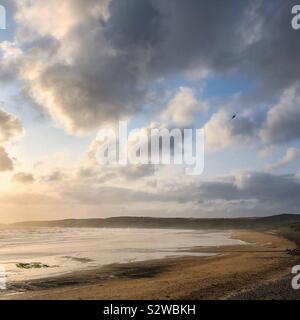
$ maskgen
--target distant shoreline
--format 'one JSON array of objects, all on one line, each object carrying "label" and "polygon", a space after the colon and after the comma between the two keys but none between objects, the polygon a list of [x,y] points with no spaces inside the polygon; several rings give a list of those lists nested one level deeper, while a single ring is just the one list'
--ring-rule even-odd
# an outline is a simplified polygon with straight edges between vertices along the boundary
[{"label": "distant shoreline", "polygon": [[274,216],[260,217],[238,218],[166,218],[144,217],[119,217],[88,219],[70,219],[46,221],[33,221],[21,222],[4,225],[1,227],[61,227],[110,228],[144,228],[177,229],[216,229],[220,230],[229,229],[260,229],[260,230],[280,227],[292,224],[300,223],[300,214],[283,214]]}]

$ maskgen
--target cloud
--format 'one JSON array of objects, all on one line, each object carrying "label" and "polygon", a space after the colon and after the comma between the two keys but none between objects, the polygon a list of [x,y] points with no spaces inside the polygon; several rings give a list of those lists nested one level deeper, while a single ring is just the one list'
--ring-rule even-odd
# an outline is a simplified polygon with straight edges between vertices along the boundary
[{"label": "cloud", "polygon": [[293,175],[274,175],[262,172],[254,172],[242,171],[236,173],[233,175],[211,183],[204,183],[201,187],[202,194],[208,198],[227,200],[248,199],[254,199],[261,202],[266,202],[270,203],[274,201],[279,203],[290,200],[295,200],[295,194],[299,194],[299,190],[292,190],[299,185],[298,183]]},{"label": "cloud", "polygon": [[[300,117],[300,108],[299,87],[293,87],[284,91],[280,97],[278,103],[270,107],[267,112],[259,108],[255,109],[242,107],[245,105],[240,96],[230,100],[227,106],[218,110],[205,125],[206,133],[206,141],[208,148],[216,149],[230,146],[236,144],[245,144],[257,141],[261,141],[264,149],[270,149],[276,145],[283,145],[296,140],[300,139],[300,131],[299,127]],[[234,113],[238,110],[236,118],[232,121],[231,118]]]},{"label": "cloud", "polygon": [[0,170],[1,172],[5,171],[9,171],[13,170],[13,162],[11,158],[9,156],[5,149],[1,146],[0,147]]},{"label": "cloud", "polygon": [[202,111],[206,111],[208,108],[208,101],[198,101],[195,95],[194,90],[188,87],[180,87],[178,91],[168,104],[165,111],[162,112],[162,118],[169,123],[170,119],[174,125],[182,126],[181,127],[190,125],[195,122],[195,117],[197,112]]},{"label": "cloud", "polygon": [[3,146],[4,145],[8,144],[20,139],[24,134],[24,129],[21,122],[18,118],[0,108],[0,171],[4,171],[13,170],[14,167],[13,160],[9,155]]},{"label": "cloud", "polygon": [[251,204],[252,210],[251,214],[273,214],[281,212],[288,212],[295,213],[299,211],[300,200],[300,181],[293,175],[274,175],[269,173],[261,172],[240,171],[231,175],[223,177],[216,178],[210,181],[202,181],[196,180],[188,182],[181,180],[181,184],[177,183],[170,185],[160,184],[151,192],[142,187],[137,189],[120,187],[90,185],[90,188],[85,184],[81,187],[77,185],[75,195],[72,192],[72,188],[67,191],[68,195],[75,197],[84,191],[84,201],[101,202],[104,198],[107,203],[114,202],[114,199],[119,199],[120,203],[124,201],[137,202],[143,202],[178,203],[180,204],[193,203],[197,204],[198,212],[205,210],[209,207],[213,206],[216,213],[222,211],[222,205],[228,207],[233,206],[243,212],[250,212],[243,207],[245,203]]},{"label": "cloud", "polygon": [[293,67],[299,63],[299,55],[300,47],[297,33],[290,28],[291,14],[291,7],[298,1],[290,0],[284,3],[280,0],[268,1],[246,1],[230,0],[225,3],[218,3],[218,11],[214,2],[193,0],[184,1],[176,0],[171,3],[151,0],[142,2],[137,0],[127,1],[112,0],[109,9],[110,16],[107,22],[104,32],[112,44],[114,49],[130,50],[134,53],[139,51],[143,54],[147,54],[148,71],[155,75],[166,76],[186,70],[196,69],[216,73],[224,73],[237,71],[259,81],[259,85],[255,88],[262,92],[271,95],[284,89],[299,81],[299,70]]},{"label": "cloud", "polygon": [[300,158],[300,149],[296,148],[288,148],[288,149],[285,155],[279,160],[275,163],[269,166],[268,169],[271,170],[275,170],[285,166],[294,161]]},{"label": "cloud", "polygon": [[67,178],[67,174],[62,170],[58,170],[58,169],[51,172],[47,175],[42,177],[42,178],[44,181],[53,182],[59,182]]},{"label": "cloud", "polygon": [[154,166],[152,165],[129,165],[125,167],[119,166],[112,167],[108,166],[92,165],[87,166],[83,166],[78,169],[77,174],[78,179],[83,180],[87,180],[93,183],[101,184],[106,182],[119,181],[124,181],[133,183],[135,182],[139,183],[141,179],[153,176],[155,171]]},{"label": "cloud", "polygon": [[241,171],[225,177],[217,178],[211,181],[196,181],[188,183],[177,184],[167,187],[166,185],[158,186],[151,191],[141,188],[137,189],[113,186],[89,185],[85,184],[67,187],[61,191],[66,198],[75,200],[79,203],[98,205],[105,203],[107,205],[113,205],[118,198],[118,204],[124,204],[130,202],[132,207],[139,203],[150,203],[154,206],[160,203],[160,208],[168,204],[177,208],[181,214],[181,216],[187,214],[185,210],[187,205],[192,205],[194,211],[188,215],[201,216],[216,216],[220,215],[225,216],[266,215],[289,212],[290,213],[299,213],[300,197],[300,181],[293,175],[274,175],[262,172],[257,172]]},{"label": "cloud", "polygon": [[0,143],[3,144],[12,142],[19,139],[23,136],[24,132],[21,122],[18,118],[12,115],[1,109],[0,110]]},{"label": "cloud", "polygon": [[[54,196],[36,192],[16,192],[8,193],[10,192],[5,192],[0,194],[0,205],[4,205],[16,206],[21,211],[18,219],[24,219],[21,213],[25,214],[30,212],[24,212],[24,206],[33,207],[38,207],[39,211],[41,206],[48,206],[52,205],[55,209],[55,204],[59,203],[62,200]],[[36,216],[39,217],[39,215]]]},{"label": "cloud", "polygon": [[205,131],[205,135],[206,147],[212,150],[227,147],[232,145],[241,143],[243,144],[252,142],[257,135],[262,121],[259,114],[254,112],[251,110],[244,110],[241,114],[237,114],[236,118],[232,119],[234,112],[227,109],[221,109],[213,114],[209,121],[204,126]]},{"label": "cloud", "polygon": [[300,120],[300,95],[299,97],[300,89],[292,88],[285,91],[280,99],[279,103],[270,109],[267,115],[266,121],[260,133],[263,141],[266,143],[275,144],[281,144],[296,140],[300,138],[300,128],[299,124]]},{"label": "cloud", "polygon": [[88,189],[81,185],[77,185],[70,188],[66,188],[63,192],[63,196],[70,201],[75,201],[75,203],[83,204],[96,205],[108,204],[113,205],[116,201],[120,204],[132,203],[137,202],[153,201],[154,199],[147,192],[134,190],[129,188],[108,186],[89,186]]},{"label": "cloud", "polygon": [[255,215],[269,215],[281,213],[299,213],[300,197],[300,183],[296,176],[292,175],[274,175],[269,173],[241,171],[229,176],[201,184],[199,198],[201,206],[205,209],[208,206],[212,206],[212,212],[217,213],[224,214],[228,216]]},{"label": "cloud", "polygon": [[[168,179],[164,182],[157,178],[150,180],[146,179],[135,184],[136,174],[128,184],[119,183],[118,174],[111,179],[99,182],[101,177],[95,168],[82,167],[75,176],[70,176],[68,181],[59,180],[54,191],[48,184],[39,185],[38,189],[30,191],[31,204],[27,198],[28,192],[23,194],[1,196],[3,206],[10,201],[15,201],[14,205],[21,203],[35,207],[42,205],[47,206],[47,211],[58,218],[57,211],[58,207],[72,216],[74,207],[77,215],[82,217],[82,212],[89,212],[91,216],[97,217],[115,215],[127,215],[140,213],[151,204],[151,209],[155,210],[156,214],[167,216],[221,217],[250,216],[261,216],[282,213],[299,213],[300,197],[300,181],[296,175],[278,175],[262,172],[239,171],[229,175],[205,181],[198,179],[185,180],[179,177],[171,183]],[[155,185],[150,188],[148,182],[156,180]],[[45,196],[46,202],[44,203],[41,194]]]},{"label": "cloud", "polygon": [[[117,0],[105,1],[87,0],[65,1],[63,6],[56,0],[18,1],[16,17],[19,35],[17,39],[24,50],[22,57],[18,60],[20,77],[26,82],[28,94],[71,132],[84,132],[96,129],[102,124],[129,117],[144,110],[149,91],[161,79],[172,79],[196,69],[199,74],[211,75],[239,73],[253,83],[252,99],[262,101],[279,96],[284,90],[298,83],[299,79],[299,70],[294,67],[300,64],[300,46],[297,33],[290,27],[290,9],[295,0],[286,1],[283,5],[282,0],[266,1],[247,1],[231,0],[218,4],[218,11],[213,2],[196,0],[164,2],[156,0]],[[189,121],[176,108],[179,121]]]},{"label": "cloud", "polygon": [[3,41],[1,42],[0,43],[0,55],[1,59],[0,70],[0,80],[1,84],[6,84],[14,80],[18,75],[18,60],[22,55],[22,51],[15,42]]},{"label": "cloud", "polygon": [[24,184],[30,184],[36,181],[34,177],[31,173],[19,172],[13,176],[12,181],[17,183]]},{"label": "cloud", "polygon": [[[213,113],[205,125],[207,145],[209,149],[225,148],[237,144],[249,144],[259,139],[267,146],[287,143],[299,139],[299,109],[300,49],[299,34],[291,29],[291,7],[297,0],[243,0],[218,1],[217,10],[215,1],[183,0],[162,1],[153,0],[64,0],[25,0],[15,2],[16,35],[14,39],[0,43],[0,79],[9,83],[15,76],[18,85],[24,85],[22,91],[71,133],[85,133],[121,119],[129,119],[145,110],[144,115],[162,115],[166,123],[145,125],[146,131],[152,127],[182,126],[194,124],[201,112],[207,109]],[[140,203],[154,205],[162,202],[170,212],[175,208],[187,214],[189,205],[194,208],[192,214],[259,214],[285,211],[294,212],[299,206],[299,181],[292,175],[273,175],[269,173],[242,172],[209,181],[175,179],[168,183],[157,183],[154,166],[132,166],[124,168],[104,168],[93,164],[76,169],[58,169],[41,176],[32,187],[41,186],[61,199],[65,195],[73,213],[74,203],[79,204],[97,206],[97,213],[103,203],[114,206],[117,199],[120,205]],[[196,89],[201,79],[201,88],[213,84],[215,79],[233,79],[244,79],[249,85],[231,105],[227,105],[220,93],[222,101],[207,100],[212,93],[209,88],[204,97],[196,95]],[[24,131],[19,119],[0,109],[0,166],[1,170],[13,170],[13,161],[2,146],[19,139]],[[29,183],[35,180],[31,173],[19,172],[13,177],[16,183]],[[289,151],[274,167],[282,166],[297,158],[297,151]],[[182,85],[166,105],[165,98],[180,80]],[[90,156],[94,158],[97,145],[96,140],[91,146]],[[158,103],[152,110],[154,96]],[[233,113],[237,113],[236,119],[232,120]],[[200,117],[199,122],[207,119]],[[162,105],[165,110],[158,110]]]},{"label": "cloud", "polygon": [[133,63],[129,63],[127,54],[113,50],[103,38],[103,21],[106,1],[67,1],[60,11],[61,18],[59,24],[53,23],[57,18],[56,9],[62,5],[57,1],[34,1],[29,4],[24,2],[16,13],[20,28],[25,27],[30,35],[35,35],[36,39],[29,44],[29,48],[19,60],[20,77],[25,80],[27,85],[26,91],[35,101],[46,109],[53,118],[61,122],[70,132],[81,132],[96,129],[102,124],[130,115],[138,108],[139,98],[144,90],[139,77],[138,66]]},{"label": "cloud", "polygon": [[42,0],[36,0],[32,1],[17,1],[16,21],[25,26],[25,29],[18,31],[23,35],[30,37],[46,36],[50,34],[59,39],[66,37],[69,32],[75,27],[83,22],[86,16],[93,15],[101,15],[105,12],[108,1],[104,0],[97,1],[93,0],[80,1],[78,0],[65,0],[63,6],[59,0],[44,1]]}]

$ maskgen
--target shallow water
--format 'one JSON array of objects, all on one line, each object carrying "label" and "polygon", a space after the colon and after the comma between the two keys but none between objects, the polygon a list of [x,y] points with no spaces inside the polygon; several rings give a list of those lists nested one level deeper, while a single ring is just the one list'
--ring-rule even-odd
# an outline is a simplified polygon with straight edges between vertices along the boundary
[{"label": "shallow water", "polygon": [[[190,247],[201,246],[217,246],[241,244],[240,240],[230,239],[230,232],[213,232],[194,230],[152,229],[129,229],[75,228],[29,228],[25,229],[0,229],[0,266],[5,268],[6,282],[34,279],[58,275],[64,273],[115,263],[121,263],[157,259],[165,257],[192,255],[208,256],[213,254],[205,253],[197,253],[189,252]],[[23,269],[17,267],[16,263],[33,263],[35,262],[50,266],[46,268]]]}]

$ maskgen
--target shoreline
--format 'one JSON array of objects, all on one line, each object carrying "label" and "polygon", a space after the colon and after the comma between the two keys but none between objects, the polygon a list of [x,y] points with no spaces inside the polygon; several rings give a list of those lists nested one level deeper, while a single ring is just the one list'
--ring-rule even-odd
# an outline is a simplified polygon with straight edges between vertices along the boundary
[{"label": "shoreline", "polygon": [[[246,296],[255,296],[255,289],[269,285],[273,282],[280,281],[289,274],[291,267],[299,262],[299,257],[292,257],[286,254],[285,249],[297,247],[295,243],[277,233],[262,232],[247,230],[231,231],[232,238],[247,242],[246,244],[230,246],[210,247],[193,247],[190,252],[205,252],[213,253],[217,255],[204,257],[192,256],[178,257],[110,265],[90,270],[74,272],[60,276],[16,283],[12,285],[12,290],[24,290],[26,292],[0,296],[0,298],[8,300],[13,299],[70,299],[74,300],[81,299],[108,299],[112,300],[123,299],[133,300],[138,299],[228,299],[232,298],[242,299],[244,291]],[[269,298],[265,294],[263,298]]]}]

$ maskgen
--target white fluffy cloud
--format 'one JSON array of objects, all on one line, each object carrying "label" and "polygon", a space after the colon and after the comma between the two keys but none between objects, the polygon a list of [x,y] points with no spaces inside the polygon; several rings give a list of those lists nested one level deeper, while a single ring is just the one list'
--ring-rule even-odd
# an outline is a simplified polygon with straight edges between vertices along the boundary
[{"label": "white fluffy cloud", "polygon": [[249,143],[253,140],[257,133],[257,129],[259,126],[260,121],[258,117],[255,113],[250,110],[246,110],[240,114],[237,114],[235,119],[232,119],[234,112],[225,109],[221,109],[221,110],[212,115],[211,119],[206,123],[204,127],[205,131],[205,135],[206,147],[209,149],[216,149],[230,146],[235,144],[242,143],[242,144]]},{"label": "white fluffy cloud", "polygon": [[183,126],[187,126],[192,124],[195,122],[197,113],[205,111],[208,109],[209,105],[207,101],[199,101],[196,97],[193,89],[188,87],[180,87],[176,94],[171,100],[167,106],[166,110],[162,114],[162,118],[166,121],[171,121],[174,125]]},{"label": "white fluffy cloud", "polygon": [[143,108],[140,104],[140,97],[144,94],[143,83],[140,78],[139,63],[130,63],[128,53],[113,49],[103,33],[105,22],[108,16],[107,6],[110,1],[104,0],[100,1],[92,0],[85,1],[79,0],[74,1],[68,0],[61,5],[61,1],[43,1],[37,0],[18,3],[16,17],[18,24],[18,39],[26,43],[27,48],[16,62],[19,75],[26,83],[26,93],[37,103],[44,108],[54,119],[63,124],[66,129],[74,134],[96,129],[102,124],[128,116]]},{"label": "white fluffy cloud", "polygon": [[37,0],[33,1],[29,0],[23,1],[16,1],[17,7],[16,15],[15,17],[17,22],[21,24],[24,29],[19,29],[19,32],[23,35],[34,37],[35,36],[46,36],[51,35],[58,39],[62,39],[75,27],[84,22],[87,16],[104,17],[107,13],[107,6],[110,0],[87,0],[83,1],[79,0],[65,0],[62,2],[59,0],[44,1],[46,0]]}]

